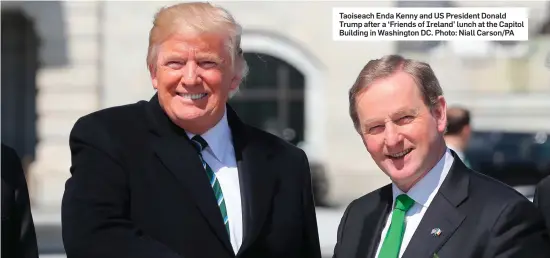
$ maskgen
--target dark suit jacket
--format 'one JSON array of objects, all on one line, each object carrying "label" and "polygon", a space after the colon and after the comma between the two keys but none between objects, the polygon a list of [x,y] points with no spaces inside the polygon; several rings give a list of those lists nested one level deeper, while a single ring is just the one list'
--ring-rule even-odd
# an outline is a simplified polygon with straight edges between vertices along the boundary
[{"label": "dark suit jacket", "polygon": [[550,233],[550,176],[548,176],[545,178],[537,185],[533,201],[534,203],[539,209],[542,213],[545,219],[547,227]]},{"label": "dark suit jacket", "polygon": [[[177,258],[214,258],[235,257],[212,190],[198,155],[183,130],[172,123],[162,110],[155,95],[149,102],[145,101],[95,112],[77,120],[70,136],[70,145],[72,156],[71,178],[67,182],[62,204],[62,229],[64,245],[68,258]],[[243,206],[243,242],[237,257],[320,257],[320,250],[314,205],[312,195],[310,172],[307,157],[302,150],[270,134],[243,124],[228,106],[228,121],[232,132],[238,166]]]},{"label": "dark suit jacket", "polygon": [[[435,253],[442,258],[503,258],[550,257],[550,244],[542,217],[531,202],[511,188],[493,179],[468,169],[453,152],[455,158],[450,171],[430,205],[403,254],[403,258],[433,258]],[[334,257],[343,258],[374,257],[380,242],[381,233],[391,209],[393,199],[391,185],[387,185],[354,201],[347,207],[339,226]],[[431,230],[438,227],[442,232],[440,236],[432,236]]]},{"label": "dark suit jacket", "polygon": [[1,147],[1,168],[2,188],[1,214],[2,218],[1,231],[1,257],[18,258],[38,258],[38,253],[36,235],[31,210],[27,185],[21,161],[14,149],[2,144]]}]

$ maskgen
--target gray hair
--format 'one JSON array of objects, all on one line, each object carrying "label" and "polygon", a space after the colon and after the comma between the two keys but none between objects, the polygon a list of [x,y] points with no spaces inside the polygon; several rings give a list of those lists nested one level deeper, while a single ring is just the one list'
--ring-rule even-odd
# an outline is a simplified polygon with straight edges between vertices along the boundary
[{"label": "gray hair", "polygon": [[349,112],[355,128],[359,132],[361,131],[360,124],[357,112],[356,101],[358,95],[359,95],[376,80],[389,77],[399,71],[403,71],[412,76],[421,91],[424,103],[431,109],[436,105],[438,97],[444,95],[438,80],[429,64],[415,60],[407,59],[398,55],[386,55],[379,59],[375,59],[368,62],[361,71],[355,82],[349,91]]}]

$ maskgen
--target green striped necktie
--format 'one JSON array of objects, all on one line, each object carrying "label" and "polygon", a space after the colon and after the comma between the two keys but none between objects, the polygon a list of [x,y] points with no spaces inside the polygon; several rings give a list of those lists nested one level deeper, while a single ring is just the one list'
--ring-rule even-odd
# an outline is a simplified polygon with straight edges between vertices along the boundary
[{"label": "green striped necktie", "polygon": [[226,206],[221,186],[215,174],[211,168],[206,162],[203,157],[202,152],[209,145],[201,136],[197,135],[192,138],[192,143],[193,141],[195,147],[199,153],[199,156],[202,162],[203,167],[207,174],[210,184],[212,188],[219,207],[222,215],[224,224],[227,231],[229,234],[229,224]]}]

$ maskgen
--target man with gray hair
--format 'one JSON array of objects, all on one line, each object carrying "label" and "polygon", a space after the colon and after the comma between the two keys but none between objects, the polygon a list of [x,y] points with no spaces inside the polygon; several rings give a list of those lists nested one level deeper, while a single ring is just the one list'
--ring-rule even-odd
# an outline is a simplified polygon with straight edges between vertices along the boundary
[{"label": "man with gray hair", "polygon": [[341,258],[363,257],[376,258],[411,258],[430,257],[461,258],[550,257],[550,244],[542,216],[531,202],[511,188],[495,180],[468,169],[454,151],[447,148],[444,139],[444,133],[447,125],[446,102],[437,78],[428,64],[394,55],[390,55],[368,62],[349,91],[350,113],[355,128],[372,158],[378,166],[393,182],[353,201],[346,209],[338,229],[334,257]]},{"label": "man with gray hair", "polygon": [[238,88],[247,70],[240,44],[241,28],[227,11],[207,3],[183,3],[161,9],[157,14],[150,32],[147,64],[153,87],[158,91],[151,100],[95,112],[79,119],[71,130],[70,143],[72,157],[71,178],[67,180],[62,207],[63,237],[67,258],[176,258],[273,257],[320,258],[320,250],[308,159],[302,150],[273,135],[244,124],[226,102]]}]

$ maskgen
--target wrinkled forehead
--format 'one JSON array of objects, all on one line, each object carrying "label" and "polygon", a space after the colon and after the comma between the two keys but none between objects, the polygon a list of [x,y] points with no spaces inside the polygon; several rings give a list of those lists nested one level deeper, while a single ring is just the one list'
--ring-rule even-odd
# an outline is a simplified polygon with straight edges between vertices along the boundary
[{"label": "wrinkled forehead", "polygon": [[403,110],[417,110],[424,106],[425,106],[420,90],[413,78],[404,73],[399,73],[389,77],[375,81],[358,94],[356,101],[356,104],[360,115],[369,116],[389,116]]}]

